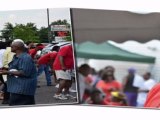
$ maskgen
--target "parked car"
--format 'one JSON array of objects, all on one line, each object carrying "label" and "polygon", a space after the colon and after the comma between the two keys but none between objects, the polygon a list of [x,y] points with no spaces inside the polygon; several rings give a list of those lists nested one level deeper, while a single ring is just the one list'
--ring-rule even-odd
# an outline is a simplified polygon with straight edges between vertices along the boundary
[{"label": "parked car", "polygon": [[66,41],[63,41],[59,42],[55,42],[51,43],[46,46],[45,45],[45,49],[44,47],[41,53],[41,55],[43,55],[51,51],[57,51],[58,52],[60,48],[66,45],[71,44],[71,42]]}]

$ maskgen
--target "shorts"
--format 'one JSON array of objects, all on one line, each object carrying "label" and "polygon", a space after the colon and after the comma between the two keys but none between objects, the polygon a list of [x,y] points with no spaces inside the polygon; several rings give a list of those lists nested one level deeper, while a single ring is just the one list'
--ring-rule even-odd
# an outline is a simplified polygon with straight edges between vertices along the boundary
[{"label": "shorts", "polygon": [[72,75],[71,77],[72,70],[65,70],[67,71],[61,70],[55,70],[55,72],[57,80],[63,79],[64,80],[72,80]]}]

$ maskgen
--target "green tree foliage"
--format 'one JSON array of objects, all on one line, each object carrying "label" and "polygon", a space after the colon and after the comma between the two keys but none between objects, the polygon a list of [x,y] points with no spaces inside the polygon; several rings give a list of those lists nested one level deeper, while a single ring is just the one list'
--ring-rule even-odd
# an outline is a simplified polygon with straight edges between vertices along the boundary
[{"label": "green tree foliage", "polygon": [[27,23],[26,25],[22,24],[16,24],[16,25],[13,30],[12,35],[13,33],[13,38],[16,39],[21,39],[25,41],[25,42],[30,41],[37,42],[41,42],[39,40],[38,31],[36,25],[33,23]]},{"label": "green tree foliage", "polygon": [[51,23],[51,25],[68,25],[66,26],[70,27],[70,25],[67,21],[66,19],[62,20],[58,20]]},{"label": "green tree foliage", "polygon": [[39,37],[40,41],[40,42],[44,43],[48,42],[48,28],[44,27],[41,27],[39,31],[38,32]]},{"label": "green tree foliage", "polygon": [[[25,42],[29,41],[36,42],[48,42],[48,38],[49,34],[51,37],[53,33],[54,32],[48,31],[48,27],[42,27],[39,29],[37,29],[37,25],[36,27],[35,23],[19,24],[15,24],[14,26],[10,23],[6,23],[3,30],[1,30],[1,34],[2,33],[0,37],[1,37],[1,39],[5,38],[7,40],[21,39],[25,41]],[[70,25],[65,19],[63,20],[58,20],[51,23],[49,27],[52,25],[67,25],[70,29]],[[69,41],[71,40],[71,33],[69,33],[69,37],[68,35],[65,39]],[[53,38],[52,38],[53,40],[55,39]]]},{"label": "green tree foliage", "polygon": [[2,33],[1,37],[4,38],[6,39],[4,40],[12,40],[13,38],[13,33],[12,35],[13,28],[14,28],[12,24],[8,22],[9,23],[5,23],[4,28],[1,32]]}]

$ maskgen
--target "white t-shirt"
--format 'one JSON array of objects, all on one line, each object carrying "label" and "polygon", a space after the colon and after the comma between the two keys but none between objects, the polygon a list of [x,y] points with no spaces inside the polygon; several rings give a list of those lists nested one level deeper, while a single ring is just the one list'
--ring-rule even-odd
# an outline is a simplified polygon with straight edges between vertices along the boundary
[{"label": "white t-shirt", "polygon": [[[155,80],[151,79],[150,79],[146,81],[145,80],[142,86],[141,85],[140,90],[148,90],[148,91],[152,89],[152,87],[156,84]],[[144,107],[143,106],[146,100],[147,96],[148,93],[144,92],[139,92],[138,95],[137,102],[140,107]]]},{"label": "white t-shirt", "polygon": [[0,68],[4,67],[3,66],[3,54],[4,56],[5,49],[0,49]]},{"label": "white t-shirt", "polygon": [[137,74],[135,74],[134,81],[133,82],[133,86],[136,87],[141,88],[139,87],[143,86],[144,82],[145,82],[142,76],[141,76]]}]

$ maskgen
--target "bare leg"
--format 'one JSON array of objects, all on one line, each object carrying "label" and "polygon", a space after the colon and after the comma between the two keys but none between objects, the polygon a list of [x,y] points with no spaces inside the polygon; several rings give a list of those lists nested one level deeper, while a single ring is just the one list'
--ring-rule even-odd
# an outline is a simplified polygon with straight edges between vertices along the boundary
[{"label": "bare leg", "polygon": [[56,93],[57,95],[62,93],[63,88],[65,88],[66,84],[65,80],[60,80],[59,83],[59,87]]}]

